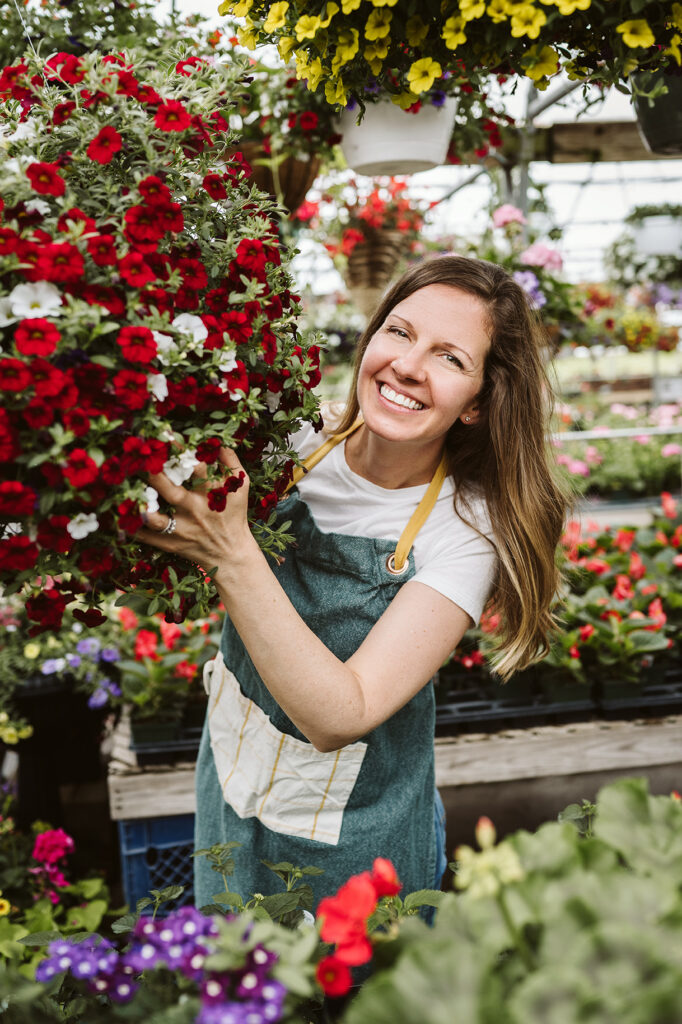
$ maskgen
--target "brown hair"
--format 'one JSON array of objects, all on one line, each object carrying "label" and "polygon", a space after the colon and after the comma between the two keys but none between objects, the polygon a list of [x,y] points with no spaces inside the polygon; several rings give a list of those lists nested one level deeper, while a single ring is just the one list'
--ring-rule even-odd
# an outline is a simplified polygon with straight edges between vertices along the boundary
[{"label": "brown hair", "polygon": [[450,285],[481,299],[487,309],[491,342],[485,363],[483,384],[477,399],[477,422],[467,426],[457,419],[446,440],[450,474],[455,482],[455,508],[459,514],[472,514],[466,495],[481,494],[486,500],[499,561],[488,607],[501,617],[494,663],[495,670],[503,679],[548,653],[548,633],[553,623],[552,608],[561,580],[556,553],[570,501],[556,479],[548,439],[552,394],[542,355],[545,338],[542,326],[523,290],[503,268],[483,260],[450,254],[427,259],[408,270],[385,295],[359,339],[351,387],[343,419],[334,430],[337,434],[351,426],[358,414],[357,384],[359,368],[368,343],[394,307],[417,290],[432,284]]}]

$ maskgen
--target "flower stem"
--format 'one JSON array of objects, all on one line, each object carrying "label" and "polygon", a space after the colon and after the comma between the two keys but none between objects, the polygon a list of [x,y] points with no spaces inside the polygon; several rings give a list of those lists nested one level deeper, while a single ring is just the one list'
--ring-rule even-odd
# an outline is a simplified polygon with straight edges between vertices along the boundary
[{"label": "flower stem", "polygon": [[513,943],[518,950],[525,967],[530,971],[534,971],[537,965],[534,956],[529,947],[521,931],[517,926],[513,919],[506,902],[504,893],[501,889],[497,895],[497,901],[503,918]]}]

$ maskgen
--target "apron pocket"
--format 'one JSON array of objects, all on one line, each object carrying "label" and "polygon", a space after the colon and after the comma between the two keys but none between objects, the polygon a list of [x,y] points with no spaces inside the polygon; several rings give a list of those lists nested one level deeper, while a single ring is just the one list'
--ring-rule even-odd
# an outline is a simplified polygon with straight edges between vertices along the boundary
[{"label": "apron pocket", "polygon": [[278,730],[258,705],[243,694],[235,676],[225,664],[221,653],[204,667],[204,684],[209,694],[208,725],[215,764],[224,799],[240,818],[256,817],[271,831],[334,845],[338,844],[344,811],[359,774],[367,747],[366,743],[356,742],[333,752],[319,752],[310,744]]}]

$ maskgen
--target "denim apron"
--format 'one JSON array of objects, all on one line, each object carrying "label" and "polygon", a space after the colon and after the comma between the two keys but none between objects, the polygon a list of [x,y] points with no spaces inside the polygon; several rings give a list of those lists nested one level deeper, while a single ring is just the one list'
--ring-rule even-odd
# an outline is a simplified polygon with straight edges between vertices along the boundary
[{"label": "denim apron", "polygon": [[[197,806],[195,840],[197,850],[232,840],[242,845],[234,851],[236,867],[229,886],[246,900],[253,894],[277,892],[280,884],[262,860],[322,868],[324,874],[304,878],[312,885],[315,905],[353,875],[371,868],[376,856],[393,861],[405,893],[433,886],[437,870],[437,831],[434,827],[434,735],[435,703],[432,685],[425,685],[402,709],[357,742],[330,753],[316,751],[288,718],[265,687],[229,617],[225,619],[219,656],[204,671],[209,702],[196,771]],[[396,548],[395,541],[321,532],[295,488],[277,505],[278,521],[289,521],[296,540],[273,571],[303,620],[332,653],[345,662],[356,651],[415,567],[410,544],[433,506],[446,471],[443,462]],[[222,880],[202,856],[195,858],[195,904],[205,906],[222,888]],[[329,440],[303,464],[311,468],[342,436]]]}]

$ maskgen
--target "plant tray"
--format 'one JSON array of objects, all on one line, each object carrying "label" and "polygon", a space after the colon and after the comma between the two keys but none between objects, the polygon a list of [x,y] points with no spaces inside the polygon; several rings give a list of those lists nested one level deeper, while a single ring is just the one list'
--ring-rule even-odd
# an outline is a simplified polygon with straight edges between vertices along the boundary
[{"label": "plant tray", "polygon": [[130,748],[136,755],[138,765],[143,766],[165,764],[180,760],[190,760],[195,759],[198,752],[202,733],[201,727],[182,727],[178,737],[174,739],[154,742],[141,742],[130,739]]},{"label": "plant tray", "polygon": [[[193,878],[194,814],[184,814],[165,817],[119,821],[118,826],[124,897],[131,911],[135,911],[137,900],[149,896],[151,889],[160,890],[172,885],[181,885],[186,888],[179,899],[162,905],[160,912],[162,917],[178,906],[193,904]],[[146,907],[142,914],[151,914],[153,907]]]}]

